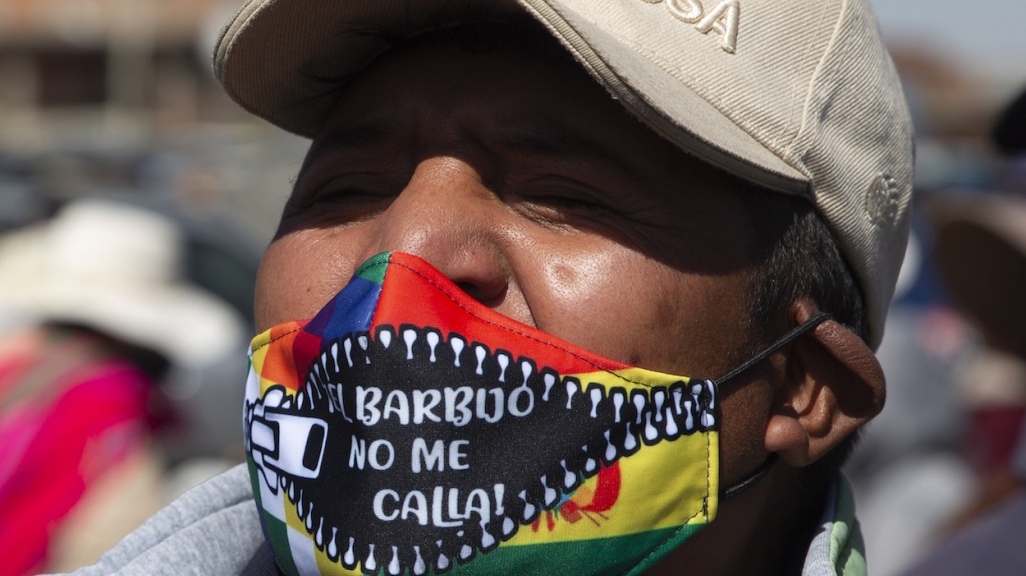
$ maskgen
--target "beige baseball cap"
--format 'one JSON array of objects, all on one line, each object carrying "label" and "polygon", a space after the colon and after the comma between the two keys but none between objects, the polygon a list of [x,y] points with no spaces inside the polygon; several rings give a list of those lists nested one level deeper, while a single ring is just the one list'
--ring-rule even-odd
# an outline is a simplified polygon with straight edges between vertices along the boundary
[{"label": "beige baseball cap", "polygon": [[878,346],[907,241],[913,166],[912,126],[901,86],[866,0],[284,0],[249,0],[225,27],[213,54],[215,74],[231,97],[248,110],[289,131],[312,138],[332,108],[339,88],[390,46],[386,37],[406,37],[441,27],[481,19],[494,20],[518,11],[526,12],[541,22],[614,97],[656,132],[709,163],[768,188],[809,198],[826,218],[866,296],[872,347]]}]

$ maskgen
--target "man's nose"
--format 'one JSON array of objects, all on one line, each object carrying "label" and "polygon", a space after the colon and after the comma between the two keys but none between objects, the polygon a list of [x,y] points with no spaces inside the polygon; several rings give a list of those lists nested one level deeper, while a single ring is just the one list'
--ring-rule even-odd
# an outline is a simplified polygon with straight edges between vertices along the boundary
[{"label": "man's nose", "polygon": [[476,300],[501,312],[516,316],[512,309],[515,304],[508,300],[512,273],[507,251],[513,236],[511,212],[495,194],[485,185],[479,172],[465,161],[450,157],[437,157],[421,161],[406,187],[377,220],[376,236],[367,256],[384,251],[398,251],[413,254],[429,262]]}]

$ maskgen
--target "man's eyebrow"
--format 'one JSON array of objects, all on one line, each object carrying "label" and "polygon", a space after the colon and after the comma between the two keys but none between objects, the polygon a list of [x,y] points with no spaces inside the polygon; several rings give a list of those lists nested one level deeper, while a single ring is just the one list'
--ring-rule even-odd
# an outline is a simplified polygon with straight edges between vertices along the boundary
[{"label": "man's eyebrow", "polygon": [[300,168],[292,187],[294,193],[310,168],[320,156],[334,152],[343,152],[382,143],[395,138],[398,133],[398,128],[394,120],[387,118],[377,118],[348,124],[330,133],[326,136],[314,141],[303,160],[303,164]]},{"label": "man's eyebrow", "polygon": [[386,118],[379,118],[345,125],[316,141],[309,151],[307,156],[314,157],[329,152],[357,148],[382,142],[394,138],[398,133],[396,121]]},{"label": "man's eyebrow", "polygon": [[620,154],[598,142],[597,140],[580,135],[569,129],[561,129],[558,125],[541,129],[516,127],[505,130],[494,139],[495,145],[500,148],[518,153],[567,160],[597,161],[604,165],[610,165],[630,175],[638,175],[638,167],[629,162]]}]

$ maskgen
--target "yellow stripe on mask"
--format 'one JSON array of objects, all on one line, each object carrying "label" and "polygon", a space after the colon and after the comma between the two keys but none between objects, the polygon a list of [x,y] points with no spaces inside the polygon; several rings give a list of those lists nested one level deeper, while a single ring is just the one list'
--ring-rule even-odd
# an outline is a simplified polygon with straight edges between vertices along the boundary
[{"label": "yellow stripe on mask", "polygon": [[598,477],[592,477],[579,488],[570,500],[578,499],[582,505],[575,515],[553,513],[551,524],[544,511],[535,526],[522,526],[519,531],[506,545],[522,545],[612,537],[695,523],[707,523],[715,517],[718,501],[718,468],[706,464],[718,462],[718,433],[698,433],[650,446],[644,446],[635,454],[619,460],[620,478],[620,491],[615,503],[608,510],[591,512],[586,509],[586,504],[598,485]]}]

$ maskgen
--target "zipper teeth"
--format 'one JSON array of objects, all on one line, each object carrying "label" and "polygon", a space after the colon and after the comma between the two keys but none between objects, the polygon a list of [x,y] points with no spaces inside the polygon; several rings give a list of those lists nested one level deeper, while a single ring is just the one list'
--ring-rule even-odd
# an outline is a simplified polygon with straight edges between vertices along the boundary
[{"label": "zipper teeth", "polygon": [[[584,387],[579,379],[528,366],[522,358],[515,362],[507,351],[491,350],[454,333],[446,341],[437,330],[405,328],[395,331],[385,327],[371,340],[369,332],[359,332],[327,343],[314,360],[294,401],[286,396],[280,403],[280,409],[306,414],[330,410],[346,414],[342,409],[328,409],[334,386],[345,386],[342,375],[349,369],[378,365],[378,354],[419,362],[451,361],[478,380],[491,378],[499,366],[503,390],[530,387],[540,406],[573,411],[590,418],[608,418],[612,420],[602,437],[581,448],[588,458],[567,464],[568,457],[558,463],[563,473],[558,478],[543,474],[517,493],[507,492],[502,500],[495,500],[506,512],[497,514],[470,534],[447,534],[433,546],[419,545],[409,549],[372,543],[364,536],[343,534],[314,502],[308,501],[303,479],[280,475],[280,486],[317,547],[346,568],[378,566],[387,574],[424,574],[429,567],[441,571],[456,562],[464,562],[514,536],[520,528],[536,521],[544,511],[553,511],[587,479],[618,460],[652,444],[683,435],[715,429],[715,387],[708,381],[679,382],[673,385],[627,390],[616,386],[610,390],[595,382]],[[252,405],[246,410],[252,422]],[[347,417],[353,427],[361,425]],[[455,551],[451,558],[444,550]]]}]

